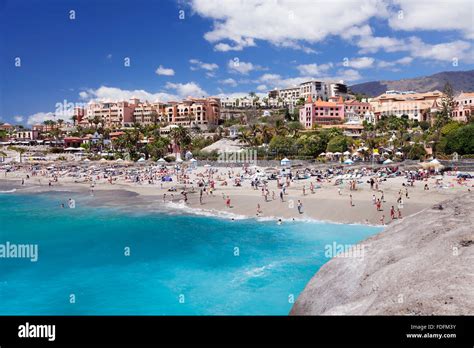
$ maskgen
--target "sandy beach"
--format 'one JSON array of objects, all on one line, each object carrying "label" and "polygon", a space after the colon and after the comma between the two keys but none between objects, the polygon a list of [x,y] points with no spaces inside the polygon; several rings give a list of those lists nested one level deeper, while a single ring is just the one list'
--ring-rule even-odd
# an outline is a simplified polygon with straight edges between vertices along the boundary
[{"label": "sandy beach", "polygon": [[[31,166],[21,166],[12,171],[0,173],[0,185],[15,187],[18,193],[25,192],[40,192],[60,190],[67,190],[93,193],[97,198],[98,204],[113,204],[124,198],[131,205],[137,205],[137,209],[149,208],[151,203],[191,212],[225,216],[232,218],[253,217],[278,220],[295,219],[301,220],[308,219],[341,223],[352,223],[378,225],[387,224],[418,212],[434,204],[469,190],[474,184],[469,180],[459,182],[454,175],[445,174],[440,181],[440,176],[430,176],[422,180],[415,180],[412,187],[404,175],[392,177],[376,178],[377,182],[372,189],[368,181],[374,176],[372,172],[362,176],[356,180],[355,189],[350,188],[352,179],[338,181],[335,177],[319,180],[314,177],[298,180],[287,180],[283,201],[280,197],[281,188],[277,187],[277,180],[267,180],[265,184],[256,188],[251,186],[250,179],[240,181],[241,186],[234,186],[229,182],[243,176],[243,168],[213,168],[210,175],[210,169],[201,167],[187,172],[185,177],[169,173],[165,175],[172,177],[172,182],[150,181],[143,167],[130,169],[143,178],[137,182],[126,174],[114,175],[93,174],[84,169],[79,171],[84,175],[78,177],[77,170],[37,170],[32,177]],[[210,190],[207,184],[202,187],[198,187],[198,182],[212,177],[214,188]],[[378,210],[374,201],[380,200],[381,206]],[[98,173],[107,173],[107,168],[101,168]],[[255,171],[263,172],[264,168],[255,167]],[[394,211],[394,220],[391,216],[392,206]],[[266,198],[262,192],[268,193]],[[181,192],[186,192],[186,197]],[[176,191],[170,191],[174,187]]]}]

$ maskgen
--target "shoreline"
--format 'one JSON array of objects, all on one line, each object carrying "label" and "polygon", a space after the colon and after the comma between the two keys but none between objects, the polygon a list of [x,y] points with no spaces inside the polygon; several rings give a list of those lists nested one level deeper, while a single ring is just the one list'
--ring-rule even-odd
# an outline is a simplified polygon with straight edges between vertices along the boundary
[{"label": "shoreline", "polygon": [[[185,206],[179,192],[182,188],[173,193],[167,190],[172,186],[184,186],[176,183],[138,184],[126,182],[108,183],[98,181],[94,182],[93,193],[107,197],[98,201],[106,205],[118,200],[125,194],[129,199],[132,194],[137,198],[134,203],[159,203],[168,209],[183,210],[192,214],[214,216],[232,219],[245,219],[252,218],[262,221],[307,221],[316,222],[365,225],[383,227],[398,219],[390,220],[390,206],[396,206],[396,198],[406,179],[400,176],[381,182],[379,191],[369,189],[366,177],[354,192],[342,185],[336,186],[330,183],[319,183],[320,187],[312,193],[308,193],[310,179],[292,182],[283,201],[276,197],[276,182],[269,182],[269,191],[275,193],[275,198],[264,199],[260,191],[247,187],[216,187],[214,194],[206,194],[203,198],[203,204],[199,203],[199,189],[194,186],[194,192],[187,191],[188,200]],[[416,182],[414,187],[408,187],[410,198],[404,200],[401,219],[419,212],[426,208],[468,190],[464,187],[454,185],[445,189],[432,189],[426,192],[422,187],[425,183],[432,187],[435,180],[431,178],[425,181]],[[75,182],[70,178],[61,178],[50,187],[43,178],[42,184],[36,184],[37,177],[28,179],[23,187],[21,183],[24,173],[17,172],[0,179],[0,185],[10,185],[10,191],[16,188],[15,194],[63,191],[81,192],[86,194],[91,192],[90,182]],[[379,197],[384,194],[383,211],[377,211],[372,202],[372,195]],[[303,205],[303,213],[299,215],[296,206],[299,199]],[[224,197],[231,197],[231,208],[226,207]],[[123,194],[113,196],[112,191],[121,191]],[[385,224],[381,225],[380,217],[385,215]],[[261,213],[256,215],[257,204],[261,207]],[[350,195],[353,195],[353,205],[349,205]],[[306,186],[306,194],[302,193],[302,186]],[[163,202],[163,194],[167,195],[166,202]],[[446,181],[455,180],[448,176]],[[188,190],[192,186],[187,184]],[[175,199],[170,200],[172,194]]]}]

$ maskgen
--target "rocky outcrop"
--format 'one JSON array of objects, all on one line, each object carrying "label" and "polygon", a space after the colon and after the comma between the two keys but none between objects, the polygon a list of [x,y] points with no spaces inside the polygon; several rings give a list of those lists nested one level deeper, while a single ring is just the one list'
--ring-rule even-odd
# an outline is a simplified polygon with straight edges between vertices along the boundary
[{"label": "rocky outcrop", "polygon": [[468,193],[453,199],[443,202],[390,225],[382,232],[362,242],[364,252],[363,256],[346,254],[332,259],[320,269],[307,285],[292,308],[290,315],[474,315],[474,193]]}]

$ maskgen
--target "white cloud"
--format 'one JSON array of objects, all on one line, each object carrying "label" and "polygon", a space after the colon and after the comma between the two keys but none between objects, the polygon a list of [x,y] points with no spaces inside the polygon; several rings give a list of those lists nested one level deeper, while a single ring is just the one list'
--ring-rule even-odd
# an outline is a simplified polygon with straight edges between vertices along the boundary
[{"label": "white cloud", "polygon": [[407,56],[393,61],[389,61],[379,60],[377,62],[377,67],[382,68],[396,68],[397,66],[404,65],[409,65],[414,59],[411,57]]},{"label": "white cloud", "polygon": [[112,102],[117,101],[126,101],[133,97],[152,102],[158,101],[165,102],[169,100],[175,100],[180,97],[174,94],[160,92],[156,93],[152,93],[144,90],[124,90],[119,88],[113,87],[101,86],[96,89],[90,89],[86,91],[79,93],[80,99],[87,101],[108,101]]},{"label": "white cloud", "polygon": [[474,54],[471,43],[460,40],[445,43],[433,44],[428,44],[416,37],[411,37],[408,42],[409,49],[412,56],[417,58],[428,59],[443,61],[453,61],[453,59],[464,60],[468,62],[472,62],[474,58],[473,54]]},{"label": "white cloud", "polygon": [[222,43],[222,42],[215,45],[214,48],[217,51],[223,52],[234,51],[240,51],[244,49],[245,47],[249,47],[256,46],[254,40],[250,38],[246,38],[248,39],[239,39],[234,41],[235,43],[236,44],[232,45],[226,43]]},{"label": "white cloud", "polygon": [[204,90],[199,86],[199,85],[194,82],[184,83],[185,84],[179,83],[173,83],[170,82],[166,83],[165,88],[175,90],[178,95],[182,98],[191,97],[201,97],[206,96],[209,94]]},{"label": "white cloud", "polygon": [[220,80],[219,83],[233,87],[236,87],[238,84],[235,80],[231,78],[226,78],[228,79]]},{"label": "white cloud", "polygon": [[63,118],[61,117],[57,117],[54,113],[50,112],[39,112],[34,114],[27,117],[27,124],[31,126],[31,125],[40,124],[47,120],[52,120],[56,121],[60,118]]},{"label": "white cloud", "polygon": [[360,49],[359,53],[363,54],[370,53],[375,53],[380,50],[384,50],[387,52],[395,52],[400,51],[406,49],[404,41],[396,38],[388,37],[378,37],[366,36],[364,37],[360,37],[358,41],[357,40],[357,45]]},{"label": "white cloud", "polygon": [[460,32],[468,39],[474,39],[474,27],[473,23],[474,9],[474,3],[470,0],[419,0],[415,1],[411,0],[393,0],[395,7],[393,13],[388,22],[393,29],[405,31],[423,30],[444,31],[454,30]]},{"label": "white cloud", "polygon": [[413,58],[419,58],[438,61],[444,61],[449,62],[455,59],[469,63],[474,61],[472,44],[466,41],[460,40],[435,44],[429,44],[424,42],[418,37],[413,36],[405,40],[402,40],[389,37],[371,37],[359,40],[357,44],[361,49],[358,53],[374,53],[379,50],[383,50],[387,52],[398,52],[402,51],[409,52],[409,55]]},{"label": "white cloud", "polygon": [[375,60],[374,58],[370,57],[358,57],[356,58],[351,58],[346,60],[342,63],[340,64],[342,65],[349,68],[360,69],[364,69],[372,67]]},{"label": "white cloud", "polygon": [[205,39],[214,44],[215,49],[219,51],[241,50],[246,47],[255,46],[257,40],[267,41],[277,46],[299,48],[311,54],[314,50],[300,42],[312,44],[319,42],[332,35],[341,35],[355,27],[360,27],[368,22],[372,17],[383,17],[388,15],[385,2],[374,0],[350,1],[352,0],[327,1],[318,4],[313,0],[303,0],[295,1],[291,0],[271,1],[252,0],[240,1],[229,1],[223,6],[221,0],[192,0],[189,4],[198,15],[213,20],[213,29],[205,34]]},{"label": "white cloud", "polygon": [[19,115],[13,117],[14,121],[18,123],[22,123],[24,121],[24,117]]},{"label": "white cloud", "polygon": [[286,78],[284,78],[280,75],[270,73],[264,74],[255,82],[268,85],[271,89],[276,88],[286,88],[298,86],[301,83],[313,80],[328,81],[332,82],[337,81],[351,82],[356,81],[361,79],[362,77],[358,71],[353,69],[340,69],[334,74],[328,74],[328,73],[315,77],[310,75]]},{"label": "white cloud", "polygon": [[322,74],[328,71],[334,65],[331,63],[321,64],[319,65],[315,63],[311,64],[306,64],[298,65],[297,68],[298,72],[299,71],[300,75],[310,75],[314,76]]},{"label": "white cloud", "polygon": [[253,63],[249,62],[245,62],[238,60],[231,60],[233,59],[229,60],[227,65],[230,72],[235,72],[246,75],[250,72],[256,70],[264,70],[266,69],[258,65],[254,65]]},{"label": "white cloud", "polygon": [[196,59],[190,59],[189,62],[191,64],[190,69],[193,70],[198,70],[200,69],[205,70],[211,72],[219,68],[219,67],[217,64],[213,63],[206,63]]},{"label": "white cloud", "polygon": [[260,85],[258,85],[256,89],[259,91],[264,91],[268,90],[268,87],[266,85],[262,84]]},{"label": "white cloud", "polygon": [[161,65],[159,65],[155,72],[157,75],[170,76],[174,76],[175,73],[173,69],[171,68],[166,68]]}]

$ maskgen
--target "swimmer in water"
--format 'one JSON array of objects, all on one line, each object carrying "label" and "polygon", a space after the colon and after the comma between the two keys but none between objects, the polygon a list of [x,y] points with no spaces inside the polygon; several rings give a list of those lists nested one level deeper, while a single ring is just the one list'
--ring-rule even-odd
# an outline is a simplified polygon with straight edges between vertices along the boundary
[{"label": "swimmer in water", "polygon": [[279,218],[277,224],[280,225],[282,224],[282,220],[280,219]]}]

